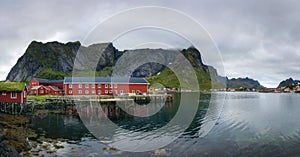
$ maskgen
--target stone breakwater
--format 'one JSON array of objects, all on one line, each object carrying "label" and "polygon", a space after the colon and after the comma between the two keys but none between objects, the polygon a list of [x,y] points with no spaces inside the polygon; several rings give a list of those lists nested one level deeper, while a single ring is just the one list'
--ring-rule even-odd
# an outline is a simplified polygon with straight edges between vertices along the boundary
[{"label": "stone breakwater", "polygon": [[29,120],[29,119],[23,116],[17,116],[4,114],[0,114],[0,156],[19,156],[19,152],[27,151],[31,149],[28,139],[29,138],[34,138],[37,136],[32,130],[28,128]]}]

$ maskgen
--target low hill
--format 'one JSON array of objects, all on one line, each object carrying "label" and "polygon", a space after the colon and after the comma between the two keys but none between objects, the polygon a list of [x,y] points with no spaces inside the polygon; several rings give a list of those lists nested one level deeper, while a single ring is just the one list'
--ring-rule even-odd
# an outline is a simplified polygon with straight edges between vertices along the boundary
[{"label": "low hill", "polygon": [[256,80],[246,77],[247,78],[239,78],[235,79],[237,78],[229,79],[227,82],[227,87],[230,88],[231,88],[235,89],[240,88],[254,89],[258,90],[266,88],[263,86]]},{"label": "low hill", "polygon": [[295,84],[300,83],[300,80],[293,80],[292,78],[288,78],[290,79],[287,79],[283,81],[281,81],[277,88],[280,88]]}]

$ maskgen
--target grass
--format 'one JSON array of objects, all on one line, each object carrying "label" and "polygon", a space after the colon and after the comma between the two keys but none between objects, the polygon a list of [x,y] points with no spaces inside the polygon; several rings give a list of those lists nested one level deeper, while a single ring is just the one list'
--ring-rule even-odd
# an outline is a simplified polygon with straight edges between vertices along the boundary
[{"label": "grass", "polygon": [[22,91],[24,88],[26,83],[24,82],[0,82],[0,91]]},{"label": "grass", "polygon": [[188,80],[192,80],[192,77],[188,77],[193,75],[190,75],[185,72],[181,73],[183,74],[178,73],[177,75],[180,76],[186,76],[183,80],[181,85],[179,81],[179,80],[175,74],[175,73],[170,70],[170,69],[166,67],[159,75],[148,77],[145,79],[150,83],[150,87],[152,87],[156,86],[160,84],[164,86],[166,88],[175,88],[185,90],[185,89],[189,89],[199,91],[206,91],[211,89],[212,87],[217,88],[224,88],[224,86],[219,83],[211,81],[209,74],[206,73],[202,70],[196,70],[194,71],[197,78],[198,84],[200,86],[196,87],[195,87],[191,85],[190,84],[191,81]]},{"label": "grass", "polygon": [[31,101],[40,102],[44,102],[47,100],[45,99],[52,98],[57,98],[57,96],[45,95],[41,96],[37,96],[29,95],[27,98],[27,100]]}]

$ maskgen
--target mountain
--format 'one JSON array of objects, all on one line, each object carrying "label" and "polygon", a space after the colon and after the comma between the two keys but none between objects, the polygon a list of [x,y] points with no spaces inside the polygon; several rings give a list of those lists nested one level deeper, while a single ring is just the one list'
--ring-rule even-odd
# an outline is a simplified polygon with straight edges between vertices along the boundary
[{"label": "mountain", "polygon": [[294,84],[300,83],[300,80],[293,80],[292,78],[288,78],[290,79],[287,79],[283,81],[281,81],[277,88],[280,88],[288,86]]},{"label": "mountain", "polygon": [[250,78],[246,77],[247,78],[237,78],[237,79],[235,78],[227,80],[227,87],[230,88],[235,88],[235,89],[239,88],[243,87],[241,88],[256,89],[264,89],[265,87],[261,85],[260,84],[257,80],[254,80]]},{"label": "mountain", "polygon": [[[196,48],[192,47],[179,51],[175,50],[157,49],[141,49],[120,51],[115,48],[112,43],[105,43],[95,44],[88,46],[84,46],[79,42],[70,42],[66,43],[52,42],[45,43],[34,41],[32,41],[29,45],[24,54],[18,60],[9,73],[6,80],[13,81],[28,81],[35,77],[51,79],[62,79],[66,76],[78,75],[79,76],[88,76],[92,75],[99,76],[118,76],[118,75],[122,76],[126,75],[134,77],[147,77],[147,80],[152,84],[158,81],[166,87],[174,87],[179,88],[179,83],[175,74],[174,70],[178,73],[188,75],[188,73],[181,64],[184,59],[187,59],[194,70],[200,85],[200,88],[205,89],[210,88],[212,84],[219,87],[224,86],[220,81],[222,77],[218,76],[217,71],[211,66],[205,65],[202,61],[200,52]],[[186,58],[180,58],[180,54],[185,57]],[[188,79],[184,81],[188,83]],[[171,70],[168,68],[174,68]]]},{"label": "mountain", "polygon": [[14,67],[12,68],[7,77],[6,80],[13,81],[28,81],[37,76],[41,73],[44,73],[51,70],[55,72],[70,73],[72,72],[75,59],[77,54],[79,50],[84,51],[86,56],[81,55],[81,59],[78,65],[80,67],[88,66],[89,60],[95,60],[95,55],[92,54],[95,49],[103,51],[103,55],[100,56],[99,63],[96,68],[100,70],[105,67],[112,66],[114,62],[121,54],[115,49],[111,43],[95,44],[87,47],[81,46],[80,42],[70,42],[65,44],[56,42],[43,43],[34,41],[30,43],[23,56],[20,57]]}]

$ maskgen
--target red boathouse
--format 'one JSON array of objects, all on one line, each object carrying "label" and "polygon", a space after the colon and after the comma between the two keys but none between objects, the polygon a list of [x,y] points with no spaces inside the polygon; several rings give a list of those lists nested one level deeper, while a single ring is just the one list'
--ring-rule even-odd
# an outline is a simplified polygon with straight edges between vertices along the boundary
[{"label": "red boathouse", "polygon": [[52,86],[60,88],[62,91],[63,87],[63,81],[65,80],[51,80],[38,78],[34,78],[30,81],[28,89],[30,92],[33,87],[42,85],[45,86]]},{"label": "red boathouse", "polygon": [[148,87],[149,83],[143,78],[122,78],[100,77],[66,77],[64,80],[64,87],[65,95],[69,96],[72,95],[81,95],[85,96],[96,95],[113,95],[134,94],[144,94],[148,93]]}]

